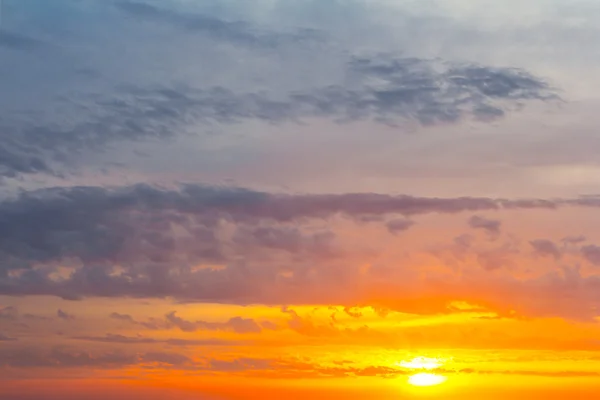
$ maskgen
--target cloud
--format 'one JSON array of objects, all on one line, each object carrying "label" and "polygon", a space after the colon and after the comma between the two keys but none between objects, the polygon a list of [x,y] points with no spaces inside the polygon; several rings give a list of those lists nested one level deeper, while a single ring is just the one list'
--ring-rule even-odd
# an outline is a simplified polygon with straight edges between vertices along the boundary
[{"label": "cloud", "polygon": [[192,360],[188,357],[184,355],[176,353],[154,352],[150,352],[152,353],[147,353],[141,356],[141,361],[148,363],[158,363],[165,364],[173,366],[182,366],[191,364]]},{"label": "cloud", "polygon": [[576,245],[584,242],[588,239],[585,236],[581,235],[577,236],[569,236],[565,237],[560,241],[567,245]]},{"label": "cloud", "polygon": [[164,319],[152,318],[146,321],[139,321],[128,315],[124,315],[116,313],[111,313],[111,318],[137,325],[153,330],[159,330],[176,328],[184,332],[209,331],[228,331],[241,334],[256,333],[260,333],[264,328],[269,330],[269,323],[259,323],[253,319],[235,316],[224,322],[211,322],[199,320],[193,321],[187,320],[177,315],[176,311],[171,311],[164,316]]},{"label": "cloud", "polygon": [[[69,178],[94,160],[102,167],[116,166],[109,150],[138,143],[201,132],[195,139],[201,144],[215,126],[229,129],[232,124],[253,122],[274,123],[304,123],[318,119],[347,123],[362,121],[404,127],[418,125],[453,124],[465,119],[492,120],[518,110],[526,103],[556,99],[556,90],[542,78],[522,69],[413,56],[396,46],[385,49],[371,46],[359,54],[351,44],[335,39],[335,27],[327,23],[315,29],[306,23],[282,24],[280,15],[273,23],[243,20],[244,14],[235,10],[243,7],[214,7],[225,11],[219,15],[208,8],[177,2],[110,1],[89,6],[60,0],[53,7],[63,19],[51,28],[44,18],[40,21],[32,6],[20,6],[24,21],[16,32],[0,31],[0,48],[32,49],[43,46],[34,38],[43,36],[52,46],[44,55],[47,66],[42,74],[22,51],[5,53],[9,68],[3,70],[7,88],[0,97],[0,103],[7,104],[0,116],[0,176],[8,178],[45,174]],[[367,20],[365,6],[328,4],[326,18],[337,18],[332,9],[351,10],[352,18]],[[300,26],[290,31],[277,30],[277,26]],[[245,6],[247,19],[257,11]],[[273,8],[262,3],[256,7],[265,10]],[[247,60],[242,69],[236,60]],[[279,4],[281,11],[290,6]]]},{"label": "cloud", "polygon": [[600,266],[600,246],[592,245],[586,245],[581,248],[581,252],[584,258],[591,263],[596,266]]},{"label": "cloud", "polygon": [[129,365],[133,365],[137,363],[138,357],[119,352],[113,352],[97,354],[93,354],[81,351],[67,349],[60,347],[55,347],[49,350],[43,350],[31,347],[10,347],[0,349],[0,366],[16,368],[77,368],[85,367],[102,368],[117,368]]},{"label": "cloud", "polygon": [[543,256],[549,256],[557,259],[561,258],[562,254],[561,250],[558,247],[555,243],[549,240],[545,239],[538,239],[530,241],[530,244],[533,248],[536,254]]},{"label": "cloud", "polygon": [[0,349],[0,366],[15,368],[93,368],[116,369],[129,366],[140,365],[150,365],[156,363],[180,367],[193,364],[189,357],[178,353],[168,352],[153,352],[133,354],[117,351],[102,353],[94,353],[61,347],[55,347],[48,350],[31,347],[12,347]]},{"label": "cloud", "polygon": [[500,105],[495,105],[494,100],[510,100],[514,101],[531,99],[546,100],[554,97],[547,84],[523,71],[516,69],[500,69],[476,65],[436,65],[435,61],[413,58],[399,58],[382,55],[378,57],[366,58],[356,57],[350,64],[351,75],[360,82],[375,78],[386,83],[379,83],[377,88],[366,85],[358,93],[358,98],[347,105],[346,109],[351,111],[351,117],[358,117],[371,110],[379,118],[387,119],[395,114],[413,119],[423,124],[457,121],[465,115],[471,115],[479,119],[492,119],[503,115],[504,111]]},{"label": "cloud", "polygon": [[242,344],[246,342],[217,339],[197,339],[199,340],[174,338],[162,339],[158,339],[138,336],[130,337],[118,334],[107,334],[104,336],[78,336],[72,337],[72,339],[85,341],[105,343],[126,344],[164,344],[172,346],[180,346],[184,347],[189,346],[229,346]]},{"label": "cloud", "polygon": [[358,310],[356,311],[349,307],[344,307],[343,311],[348,315],[353,318],[360,318],[362,317],[362,313]]},{"label": "cloud", "polygon": [[297,45],[304,40],[315,41],[319,38],[316,32],[306,29],[300,32],[287,34],[265,31],[253,26],[249,23],[242,21],[227,21],[211,16],[199,14],[182,13],[169,9],[160,8],[148,3],[122,0],[115,3],[117,9],[137,19],[167,24],[190,34],[202,34],[213,40],[222,41],[238,45],[269,49],[275,48],[281,45]]},{"label": "cloud", "polygon": [[[324,288],[349,284],[358,278],[358,270],[336,266],[344,260],[330,257],[328,244],[333,236],[309,233],[308,226],[342,216],[348,220],[360,221],[366,216],[414,216],[433,213],[451,214],[489,210],[539,209],[550,210],[565,206],[598,207],[589,200],[515,200],[484,198],[428,198],[367,193],[359,194],[313,195],[270,193],[237,188],[188,185],[175,189],[137,185],[120,188],[83,187],[50,189],[23,193],[18,197],[0,203],[0,295],[51,295],[69,299],[92,297],[174,297],[181,300],[280,304],[287,301],[305,301],[312,295],[315,301],[352,301],[347,296],[332,290],[325,296]],[[497,248],[477,251],[478,263],[488,270],[498,270],[514,262],[511,258],[515,251],[510,243]],[[183,327],[201,329],[199,321],[186,321],[173,314],[171,318]],[[228,321],[230,328],[240,330],[244,321]],[[278,254],[284,259],[274,260],[273,246],[286,251]],[[165,321],[144,321],[147,326],[162,325]],[[125,321],[127,316],[120,314],[112,317]],[[207,330],[217,325],[203,324]]]},{"label": "cloud", "polygon": [[126,314],[122,314],[114,312],[110,314],[110,318],[115,319],[121,321],[129,322],[131,323],[135,322],[135,321],[131,315]]},{"label": "cloud", "polygon": [[[396,58],[385,60],[361,58],[350,62],[344,72],[353,83],[353,87],[346,87],[335,84],[305,92],[297,92],[278,97],[256,92],[240,93],[226,87],[197,88],[190,86],[136,87],[130,85],[109,97],[98,100],[87,108],[99,110],[80,123],[70,126],[20,126],[7,129],[11,136],[0,148],[0,154],[5,154],[0,163],[0,174],[7,176],[44,172],[52,174],[64,167],[57,161],[61,159],[73,162],[73,155],[96,148],[104,148],[109,142],[171,137],[178,132],[184,133],[192,123],[209,124],[231,124],[248,120],[260,120],[270,123],[297,122],[307,118],[327,118],[346,123],[358,120],[371,120],[388,124],[396,124],[403,120],[414,121],[421,124],[453,123],[468,115],[484,120],[502,116],[506,107],[519,100],[547,100],[552,98],[550,88],[544,83],[518,70],[497,70],[484,67],[450,67],[441,75],[432,61]],[[375,78],[386,83],[373,87],[368,82]]]},{"label": "cloud", "polygon": [[60,319],[68,321],[76,319],[75,318],[75,316],[59,309],[58,311],[57,309],[57,317]]},{"label": "cloud", "polygon": [[[220,217],[242,223],[260,220],[288,221],[300,218],[325,218],[336,213],[344,213],[353,216],[394,213],[410,215],[432,212],[456,212],[478,209],[495,209],[519,204],[488,199],[465,198],[461,199],[431,199],[370,194],[299,196],[277,195],[246,190],[189,185],[178,191],[163,190],[148,186],[137,186],[113,190],[96,187],[46,190],[21,194],[17,199],[0,203],[0,220],[4,229],[0,227],[0,257],[2,264],[0,271],[21,268],[34,263],[46,263],[77,256],[83,263],[126,261],[128,257],[142,257],[158,262],[174,250],[175,242],[171,230],[174,225],[189,230],[191,234],[204,242],[196,251],[206,249],[203,259],[221,259],[217,241],[212,232]],[[265,243],[267,230],[255,229],[253,237]],[[310,246],[318,245],[328,236],[317,236]],[[102,274],[102,268],[95,268],[96,274]]]},{"label": "cloud", "polygon": [[36,49],[38,47],[42,46],[42,43],[36,40],[20,34],[10,32],[0,28],[0,48],[3,47],[13,50],[18,50],[27,51]]},{"label": "cloud", "polygon": [[13,321],[18,319],[18,312],[17,308],[11,306],[7,307],[0,308],[0,320],[8,320]]},{"label": "cloud", "polygon": [[470,218],[468,222],[470,227],[475,229],[479,229],[483,230],[492,235],[499,235],[501,226],[501,221],[489,219],[479,216],[475,215]]},{"label": "cloud", "polygon": [[386,227],[389,232],[393,234],[397,234],[403,232],[407,230],[414,225],[414,222],[406,219],[396,219],[389,221],[386,223]]},{"label": "cloud", "polygon": [[1,342],[17,341],[19,339],[11,337],[10,337],[1,333],[0,334],[0,342]]},{"label": "cloud", "polygon": [[325,231],[314,233],[304,233],[299,228],[293,227],[274,227],[261,226],[259,227],[242,227],[237,230],[233,239],[237,244],[254,248],[258,247],[267,249],[269,251],[279,250],[295,254],[303,254],[307,256],[315,255],[320,256],[333,256],[335,252],[334,246],[335,234],[329,231]]},{"label": "cloud", "polygon": [[238,317],[234,317],[225,322],[188,321],[176,315],[176,311],[172,311],[165,316],[168,326],[173,326],[185,332],[194,332],[200,330],[231,331],[242,334],[255,333],[259,333],[262,331],[262,327],[253,319]]}]

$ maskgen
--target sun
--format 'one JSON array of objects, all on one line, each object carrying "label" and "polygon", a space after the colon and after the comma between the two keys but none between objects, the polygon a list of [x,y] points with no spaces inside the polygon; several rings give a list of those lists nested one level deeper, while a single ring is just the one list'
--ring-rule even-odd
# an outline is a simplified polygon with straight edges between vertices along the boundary
[{"label": "sun", "polygon": [[408,383],[414,386],[423,387],[432,386],[436,386],[441,384],[445,382],[447,378],[441,375],[434,374],[430,373],[417,373],[417,374],[410,376],[408,380]]},{"label": "sun", "polygon": [[396,364],[415,373],[408,377],[408,384],[418,387],[423,387],[436,386],[446,382],[447,377],[439,374],[433,373],[433,371],[439,369],[447,360],[438,358],[418,357],[400,362]]}]

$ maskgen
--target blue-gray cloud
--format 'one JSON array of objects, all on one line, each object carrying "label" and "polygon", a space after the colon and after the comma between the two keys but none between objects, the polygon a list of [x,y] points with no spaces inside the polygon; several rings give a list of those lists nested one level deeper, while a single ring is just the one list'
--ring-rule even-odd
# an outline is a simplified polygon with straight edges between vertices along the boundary
[{"label": "blue-gray cloud", "polygon": [[165,23],[189,33],[199,33],[207,36],[212,39],[239,45],[270,49],[283,45],[297,45],[302,41],[320,41],[320,36],[315,30],[304,29],[299,32],[286,34],[261,30],[244,21],[227,21],[208,15],[184,13],[158,7],[148,3],[134,1],[122,0],[115,3],[117,8],[127,14],[142,20]]},{"label": "blue-gray cloud", "polygon": [[23,35],[6,31],[0,29],[0,47],[5,47],[14,50],[32,50],[43,44],[36,40]]},{"label": "blue-gray cloud", "polygon": [[[128,1],[78,3],[62,0],[51,6],[36,0],[10,7],[19,20],[0,32],[0,49],[5,46],[6,65],[0,67],[6,89],[0,96],[4,111],[0,116],[0,176],[13,178],[39,173],[67,176],[84,163],[86,154],[131,141],[170,137],[216,125],[223,126],[251,121],[286,123],[321,118],[348,123],[359,119],[392,125],[408,122],[426,125],[457,122],[465,118],[492,120],[518,109],[526,102],[556,98],[555,91],[545,80],[519,68],[502,68],[488,65],[430,59],[403,54],[401,49],[370,51],[363,55],[326,35],[327,24],[320,29],[298,27],[289,32],[282,32],[275,26],[214,13],[180,9],[170,1],[159,7],[156,2]],[[188,33],[202,35],[202,44],[189,44]],[[316,61],[324,66],[307,75],[306,70]],[[43,74],[36,67],[42,58],[46,67]],[[161,25],[176,28],[175,32],[160,30]],[[58,18],[63,28],[48,23]],[[222,42],[234,44],[234,48],[223,48]],[[265,53],[257,53],[257,48],[270,49]],[[236,14],[230,6],[225,12]],[[239,58],[251,61],[239,64]]]}]

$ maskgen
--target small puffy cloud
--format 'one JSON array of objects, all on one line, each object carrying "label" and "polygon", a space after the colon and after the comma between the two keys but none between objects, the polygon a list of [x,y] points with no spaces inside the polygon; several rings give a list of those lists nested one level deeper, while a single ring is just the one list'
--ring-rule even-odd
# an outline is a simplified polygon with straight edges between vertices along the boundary
[{"label": "small puffy cloud", "polygon": [[562,257],[562,253],[558,246],[553,242],[549,240],[545,239],[537,239],[529,242],[532,247],[537,255],[544,256],[549,256],[558,259]]},{"label": "small puffy cloud", "polygon": [[495,235],[499,235],[501,226],[501,221],[497,220],[490,219],[476,215],[471,217],[468,221],[469,226],[474,229],[480,229],[485,231],[490,234]]},{"label": "small puffy cloud", "polygon": [[120,321],[134,323],[135,321],[131,315],[126,314],[122,314],[115,312],[114,312],[110,314],[110,318]]},{"label": "small puffy cloud", "polygon": [[60,309],[58,309],[56,314],[58,318],[63,320],[70,321],[76,319],[76,317],[75,316],[64,311]]},{"label": "small puffy cloud", "polygon": [[592,264],[596,266],[600,266],[600,246],[594,245],[586,245],[581,248],[581,252],[584,258]]},{"label": "small puffy cloud", "polygon": [[393,219],[395,220],[388,221],[385,226],[389,232],[393,234],[397,234],[403,232],[407,230],[414,225],[414,222],[410,220],[404,219]]},{"label": "small puffy cloud", "polygon": [[562,239],[561,240],[562,243],[569,245],[576,245],[584,242],[588,239],[586,237],[582,235],[577,235],[579,236],[567,236]]}]

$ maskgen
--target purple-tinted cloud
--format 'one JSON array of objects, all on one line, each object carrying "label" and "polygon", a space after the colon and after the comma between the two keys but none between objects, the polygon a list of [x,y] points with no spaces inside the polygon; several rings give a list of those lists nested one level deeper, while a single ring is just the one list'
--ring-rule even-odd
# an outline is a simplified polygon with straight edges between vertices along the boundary
[{"label": "purple-tinted cloud", "polygon": [[57,309],[57,317],[60,319],[68,321],[76,319],[77,318],[73,315],[63,311],[64,310],[59,309],[58,311]]},{"label": "purple-tinted cloud", "polygon": [[600,246],[594,245],[587,245],[582,247],[581,251],[584,258],[591,263],[596,266],[600,266]]},{"label": "purple-tinted cloud", "polygon": [[537,239],[529,242],[533,248],[536,254],[543,256],[549,256],[557,259],[561,258],[562,254],[558,246],[553,242],[549,240],[545,239]]},{"label": "purple-tinted cloud", "polygon": [[501,221],[490,219],[476,215],[470,218],[468,222],[470,227],[476,229],[480,229],[485,231],[493,235],[499,235],[501,226]]}]

